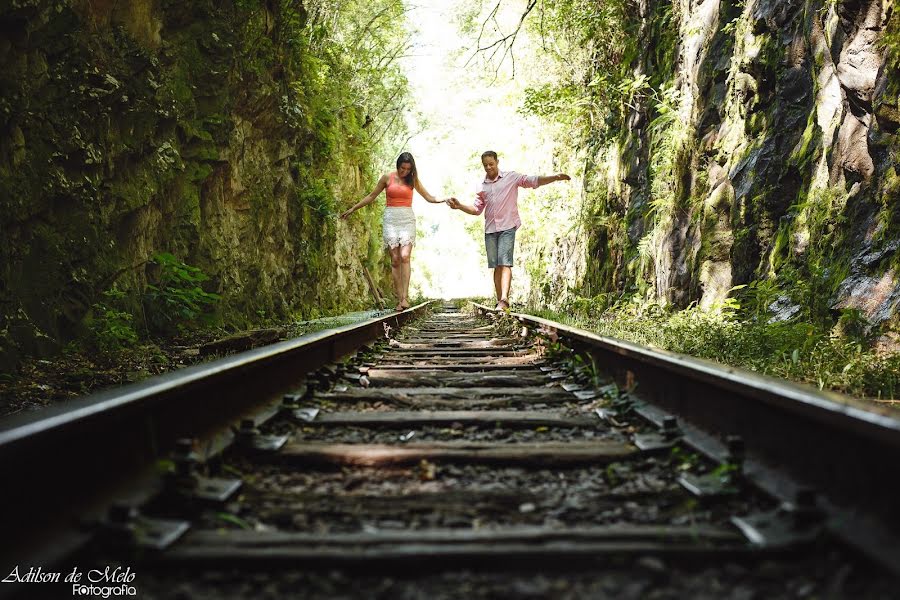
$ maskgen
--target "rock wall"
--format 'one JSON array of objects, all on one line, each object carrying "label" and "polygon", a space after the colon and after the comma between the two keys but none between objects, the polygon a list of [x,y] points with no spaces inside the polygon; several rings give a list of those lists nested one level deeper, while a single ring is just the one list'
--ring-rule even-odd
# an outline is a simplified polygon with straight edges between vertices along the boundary
[{"label": "rock wall", "polygon": [[45,354],[79,334],[92,306],[110,288],[126,291],[127,308],[140,318],[142,293],[152,275],[148,260],[155,252],[168,252],[210,275],[205,289],[222,295],[218,311],[225,322],[240,325],[266,318],[331,313],[369,302],[361,267],[366,264],[386,290],[388,274],[377,241],[376,210],[360,215],[352,232],[335,220],[336,206],[361,197],[373,178],[371,149],[365,143],[366,112],[331,63],[311,46],[312,34],[302,30],[307,15],[301,4],[274,1],[176,2],[169,0],[75,1],[29,0],[0,9],[0,263],[0,343],[7,368],[19,352]]},{"label": "rock wall", "polygon": [[899,28],[891,0],[840,0],[833,2],[802,0],[678,0],[674,3],[642,0],[636,13],[639,55],[631,66],[633,77],[648,82],[628,101],[615,143],[595,145],[588,154],[585,191],[593,221],[604,224],[591,229],[581,250],[588,258],[582,285],[586,295],[631,291],[679,308],[695,301],[708,308],[722,301],[735,286],[749,284],[746,297],[776,312],[826,319],[852,308],[871,324],[885,323],[895,315],[900,292],[897,170],[900,78],[892,48],[883,44],[885,27]]}]

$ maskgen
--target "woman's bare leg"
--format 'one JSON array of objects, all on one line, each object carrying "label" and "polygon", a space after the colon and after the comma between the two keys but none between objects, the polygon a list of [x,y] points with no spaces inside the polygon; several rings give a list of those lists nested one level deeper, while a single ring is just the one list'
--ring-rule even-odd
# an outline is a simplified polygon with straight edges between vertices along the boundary
[{"label": "woman's bare leg", "polygon": [[398,301],[397,310],[402,310],[401,306],[405,297],[403,293],[403,286],[401,250],[401,246],[389,248],[391,260],[391,270],[393,287]]},{"label": "woman's bare leg", "polygon": [[408,245],[400,246],[401,276],[400,304],[404,309],[409,307],[408,293],[411,271],[410,271],[412,244]]}]

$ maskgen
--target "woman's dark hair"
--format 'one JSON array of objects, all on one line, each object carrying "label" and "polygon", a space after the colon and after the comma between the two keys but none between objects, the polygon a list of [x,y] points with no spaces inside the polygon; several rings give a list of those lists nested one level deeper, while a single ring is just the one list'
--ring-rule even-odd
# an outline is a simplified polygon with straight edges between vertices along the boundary
[{"label": "woman's dark hair", "polygon": [[411,167],[409,174],[403,178],[404,182],[410,187],[414,187],[414,184],[417,179],[417,170],[414,158],[410,152],[402,152],[399,156],[396,162],[396,167],[399,173],[400,165],[404,163],[409,163]]}]

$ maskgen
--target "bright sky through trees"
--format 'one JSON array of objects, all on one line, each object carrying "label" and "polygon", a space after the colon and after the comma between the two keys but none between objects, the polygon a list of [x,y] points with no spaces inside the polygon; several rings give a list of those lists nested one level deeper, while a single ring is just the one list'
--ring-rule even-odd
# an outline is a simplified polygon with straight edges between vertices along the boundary
[{"label": "bright sky through trees", "polygon": [[[511,79],[507,63],[498,75],[478,57],[465,66],[472,55],[475,40],[460,38],[458,22],[469,2],[438,0],[422,0],[409,9],[408,20],[416,30],[412,54],[404,59],[404,66],[414,94],[415,108],[407,113],[412,136],[405,148],[415,155],[421,180],[432,194],[439,197],[454,195],[466,203],[472,203],[477,183],[484,177],[479,157],[484,150],[494,150],[499,154],[501,169],[510,169],[529,174],[545,174],[559,170],[552,165],[552,146],[544,140],[538,119],[517,113],[527,79],[517,64],[517,78]],[[411,291],[430,297],[460,297],[493,295],[493,285],[484,255],[483,240],[483,217],[474,217],[417,199],[414,205],[419,223],[419,236],[413,256]],[[523,190],[519,197],[524,229],[539,226],[530,218],[546,189],[539,191]],[[516,269],[514,273],[514,299],[526,281],[519,258],[522,246],[517,244]],[[501,15],[501,25],[515,21],[521,13],[517,4],[511,1],[509,14]]]}]

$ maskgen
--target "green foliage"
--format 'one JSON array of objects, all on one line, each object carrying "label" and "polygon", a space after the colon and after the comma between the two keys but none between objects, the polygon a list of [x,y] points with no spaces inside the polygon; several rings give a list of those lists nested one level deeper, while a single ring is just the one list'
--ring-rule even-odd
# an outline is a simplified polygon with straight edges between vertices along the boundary
[{"label": "green foliage", "polygon": [[[246,327],[259,318],[279,318],[311,308],[339,312],[355,301],[353,295],[322,293],[333,286],[338,272],[333,221],[336,204],[358,198],[406,135],[402,109],[408,100],[407,82],[396,59],[408,29],[404,3],[397,0],[288,2],[182,3],[163,0],[151,14],[132,4],[112,11],[97,3],[19,0],[0,10],[17,34],[0,48],[0,117],[5,125],[0,147],[0,231],[15,244],[0,245],[0,266],[11,282],[0,293],[0,305],[30,307],[33,317],[54,338],[88,330],[91,345],[111,349],[130,344],[134,329],[163,333],[203,324],[214,305],[229,326]],[[254,280],[253,256],[224,251],[203,266],[214,279],[223,270],[259,285],[231,286],[220,301],[171,265],[153,263],[151,286],[144,290],[132,267],[146,259],[143,240],[152,238],[187,262],[210,259],[208,249],[227,247],[223,223],[236,224],[244,231],[290,229],[292,236],[270,255],[291,273],[286,277]],[[128,302],[105,298],[92,307],[88,298],[111,284],[105,278],[114,273],[126,273],[118,282],[132,294]],[[215,196],[223,201],[225,218],[201,219],[201,203]],[[364,235],[342,244],[350,254],[366,246],[377,214],[370,212]],[[241,180],[232,192],[212,183],[222,177]],[[168,269],[174,281],[156,281]],[[146,215],[162,213],[163,219],[145,219]],[[373,273],[380,283],[386,273]]]},{"label": "green foliage", "polygon": [[115,352],[132,345],[138,341],[138,335],[132,325],[134,319],[131,313],[114,307],[125,299],[125,293],[115,287],[103,293],[104,301],[92,305],[91,316],[87,323],[90,335],[89,344],[98,350],[105,353]]},{"label": "green foliage", "polygon": [[576,314],[594,316],[600,316],[609,306],[610,301],[615,297],[611,294],[601,293],[590,298],[586,298],[581,296],[573,296],[570,302],[571,308]]},{"label": "green foliage", "polygon": [[216,519],[224,523],[243,530],[251,530],[252,526],[246,521],[240,517],[234,514],[225,512],[216,512],[215,515]]},{"label": "green foliage", "polygon": [[681,171],[680,159],[687,136],[685,120],[680,117],[679,110],[681,95],[675,84],[666,84],[658,91],[654,90],[652,96],[655,115],[649,126],[650,140],[651,212],[655,212],[661,221],[675,207]]},{"label": "green foliage", "polygon": [[780,280],[786,282],[789,289],[789,297],[801,307],[801,319],[812,324],[821,329],[827,329],[833,325],[834,320],[830,303],[839,283],[846,274],[840,263],[832,258],[829,266],[823,266],[829,262],[822,255],[814,256],[810,263],[797,268],[790,265],[784,266],[779,273]]},{"label": "green foliage", "polygon": [[546,84],[539,87],[532,87],[525,90],[523,103],[519,110],[520,113],[527,115],[536,115],[542,117],[558,117],[564,121],[572,118],[571,109],[577,107],[582,101],[579,88],[573,85],[560,85]]},{"label": "green foliage", "polygon": [[169,253],[157,253],[150,260],[150,265],[155,265],[153,283],[147,285],[144,295],[144,303],[149,326],[153,331],[161,333],[172,333],[180,329],[195,327],[202,322],[210,323],[211,312],[220,299],[219,295],[204,291],[200,284],[209,279],[199,268],[187,265]]},{"label": "green foliage", "polygon": [[670,463],[679,471],[692,471],[701,464],[701,459],[696,453],[686,450],[679,445],[674,445],[670,451],[669,456]]},{"label": "green foliage", "polygon": [[627,465],[620,463],[615,462],[608,464],[604,471],[604,476],[607,483],[610,487],[615,487],[620,485],[626,481],[631,472]]},{"label": "green foliage", "polygon": [[841,313],[832,331],[834,337],[852,342],[858,342],[862,344],[866,344],[872,341],[871,336],[873,328],[861,310],[854,308],[844,308]]},{"label": "green foliage", "polygon": [[531,88],[527,92],[520,112],[547,117],[572,128],[579,138],[607,135],[610,131],[608,125],[615,119],[622,96],[622,79],[628,76],[628,66],[636,48],[636,31],[638,23],[630,3],[625,0],[598,3],[590,0],[541,0],[533,13],[539,16],[528,21],[527,25],[532,35],[540,40],[540,60],[558,70],[560,75],[553,80]]},{"label": "green foliage", "polygon": [[728,482],[736,475],[740,473],[740,466],[736,464],[724,462],[711,471],[711,474],[719,478],[724,482]]},{"label": "green foliage", "polygon": [[890,18],[886,24],[883,36],[881,40],[881,44],[885,50],[886,62],[886,67],[893,69],[895,73],[900,67],[900,11],[896,5],[894,5]]},{"label": "green foliage", "polygon": [[509,313],[504,312],[495,315],[494,325],[496,334],[499,337],[512,337],[517,336],[521,328],[521,325],[517,319]]},{"label": "green foliage", "polygon": [[764,320],[768,318],[770,305],[782,294],[780,287],[777,281],[773,279],[762,279],[755,280],[744,286],[736,286],[735,291],[739,290],[742,301],[745,308],[745,313],[752,318],[759,320]]},{"label": "green foliage", "polygon": [[300,203],[308,206],[317,214],[321,217],[335,216],[334,196],[332,192],[328,189],[326,181],[320,178],[308,181],[306,186],[297,190],[298,200]]},{"label": "green foliage", "polygon": [[409,43],[403,3],[396,0],[353,0],[338,3],[316,0],[300,9],[292,2],[280,3],[279,36],[294,52],[295,77],[281,101],[282,112],[288,120],[305,131],[310,151],[321,160],[321,164],[307,163],[315,177],[325,178],[330,184],[336,184],[337,172],[329,162],[334,152],[348,152],[352,158],[361,158],[368,153],[378,164],[392,159],[399,141],[405,139],[406,129],[405,120],[397,118],[408,97],[408,81],[397,60]]},{"label": "green foliage", "polygon": [[541,53],[536,51],[544,76],[526,92],[520,112],[553,121],[566,141],[562,154],[574,146],[579,157],[584,152],[591,158],[585,168],[585,198],[590,204],[576,218],[578,227],[587,233],[591,268],[586,277],[592,291],[615,289],[626,280],[641,289],[651,288],[656,247],[670,225],[673,213],[689,196],[685,187],[691,154],[688,125],[691,120],[683,117],[676,64],[681,36],[676,4],[668,2],[652,3],[644,15],[635,3],[625,0],[598,3],[591,0],[564,0],[556,2],[539,1],[528,22],[532,35],[540,40]]},{"label": "green foliage", "polygon": [[871,328],[858,310],[844,310],[836,326],[802,320],[803,316],[789,322],[768,322],[762,307],[775,291],[769,283],[736,290],[748,305],[742,307],[735,299],[714,310],[703,310],[696,306],[677,311],[630,296],[622,296],[601,314],[589,309],[591,304],[572,300],[561,313],[537,311],[538,315],[583,327],[603,335],[706,359],[853,395],[880,398],[895,398],[900,391],[900,354],[884,354],[870,348]]}]

